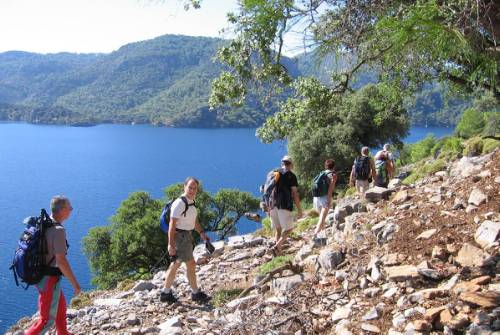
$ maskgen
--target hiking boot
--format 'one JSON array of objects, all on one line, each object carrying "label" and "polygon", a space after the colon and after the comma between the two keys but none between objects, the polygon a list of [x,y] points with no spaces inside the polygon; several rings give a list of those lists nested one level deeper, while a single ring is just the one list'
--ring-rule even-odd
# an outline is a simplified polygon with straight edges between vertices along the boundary
[{"label": "hiking boot", "polygon": [[201,291],[196,292],[198,293],[192,293],[191,296],[192,300],[198,302],[206,302],[210,300],[212,298],[203,292]]},{"label": "hiking boot", "polygon": [[178,300],[173,294],[172,292],[167,293],[163,292],[161,292],[160,295],[160,302],[166,302],[170,304],[176,303]]}]

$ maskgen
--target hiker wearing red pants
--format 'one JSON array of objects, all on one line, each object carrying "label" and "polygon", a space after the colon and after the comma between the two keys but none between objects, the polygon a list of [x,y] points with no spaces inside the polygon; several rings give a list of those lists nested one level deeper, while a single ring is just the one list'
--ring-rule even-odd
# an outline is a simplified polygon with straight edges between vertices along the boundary
[{"label": "hiker wearing red pants", "polygon": [[47,265],[46,274],[38,284],[36,285],[39,293],[38,303],[40,316],[39,320],[26,331],[26,335],[44,334],[50,330],[54,324],[58,335],[64,335],[68,334],[66,318],[66,302],[61,287],[61,280],[63,275],[69,280],[74,289],[75,296],[80,293],[80,286],[74,275],[70,265],[66,257],[67,247],[65,230],[63,224],[69,217],[73,208],[68,198],[61,196],[57,196],[51,199],[51,218],[54,225],[48,228],[45,234],[47,245],[46,263]]}]

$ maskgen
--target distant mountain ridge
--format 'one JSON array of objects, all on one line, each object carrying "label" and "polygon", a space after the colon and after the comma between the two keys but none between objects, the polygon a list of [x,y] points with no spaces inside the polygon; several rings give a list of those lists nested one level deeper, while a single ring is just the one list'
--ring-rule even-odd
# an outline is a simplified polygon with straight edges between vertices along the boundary
[{"label": "distant mountain ridge", "polygon": [[[245,106],[236,109],[231,107],[231,113],[227,113],[228,107],[213,112],[208,110],[208,100],[212,80],[221,72],[222,66],[213,61],[217,49],[227,41],[218,38],[198,37],[178,35],[164,35],[153,39],[128,44],[111,53],[79,54],[69,53],[41,54],[18,51],[0,52],[0,120],[21,121],[36,123],[88,125],[100,123],[139,123],[183,127],[257,127],[276,110],[273,106],[264,108],[255,96],[250,95]],[[445,125],[455,123],[457,111],[449,118],[450,112],[435,113],[443,107],[440,91],[431,95],[422,94],[435,105],[417,103],[418,108],[410,109],[410,115],[414,124]],[[293,58],[284,58],[288,71],[295,77],[301,75],[313,75],[324,81],[329,79],[325,63],[317,65],[313,58],[314,52]],[[358,87],[374,79],[374,74],[365,73],[360,77]],[[440,114],[440,121],[432,117]]]}]

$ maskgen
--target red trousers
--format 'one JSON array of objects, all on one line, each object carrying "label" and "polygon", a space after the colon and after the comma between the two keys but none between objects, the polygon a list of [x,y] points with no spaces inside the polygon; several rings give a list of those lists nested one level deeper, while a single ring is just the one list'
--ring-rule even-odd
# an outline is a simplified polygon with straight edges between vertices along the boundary
[{"label": "red trousers", "polygon": [[33,335],[44,334],[49,331],[51,327],[55,324],[58,335],[64,335],[68,334],[66,316],[66,302],[60,286],[60,276],[45,276],[36,286],[39,292],[39,299],[38,301],[40,316],[39,320],[24,333],[27,335]]}]

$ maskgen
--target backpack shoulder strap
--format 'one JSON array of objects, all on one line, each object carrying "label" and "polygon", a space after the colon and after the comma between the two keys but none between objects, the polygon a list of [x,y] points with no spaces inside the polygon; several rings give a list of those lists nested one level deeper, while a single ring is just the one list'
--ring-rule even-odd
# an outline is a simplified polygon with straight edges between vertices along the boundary
[{"label": "backpack shoulder strap", "polygon": [[194,206],[196,209],[196,205],[194,201],[193,202],[192,204],[189,204],[187,198],[185,196],[181,196],[180,199],[184,202],[185,206],[185,210],[182,213],[183,216],[186,217],[187,212],[189,208],[189,206]]}]

